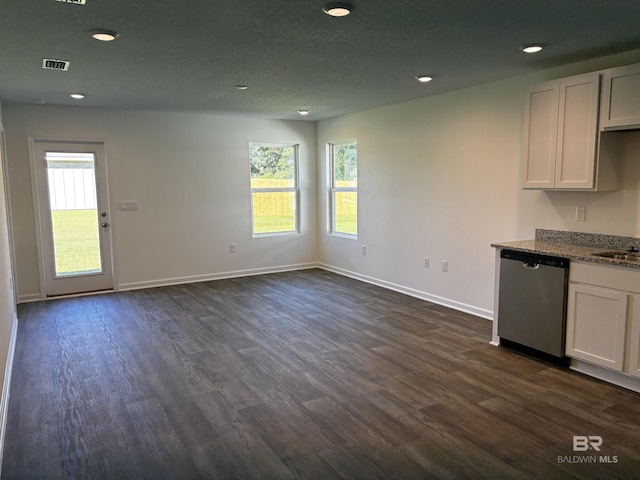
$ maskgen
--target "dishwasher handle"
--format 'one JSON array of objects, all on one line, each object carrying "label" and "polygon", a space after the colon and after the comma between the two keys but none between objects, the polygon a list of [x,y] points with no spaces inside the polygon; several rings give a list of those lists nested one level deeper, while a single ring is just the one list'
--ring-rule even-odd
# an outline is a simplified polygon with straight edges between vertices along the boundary
[{"label": "dishwasher handle", "polygon": [[529,269],[533,270],[537,270],[540,266],[540,264],[538,263],[530,263],[526,261],[523,261],[522,264],[523,267]]}]

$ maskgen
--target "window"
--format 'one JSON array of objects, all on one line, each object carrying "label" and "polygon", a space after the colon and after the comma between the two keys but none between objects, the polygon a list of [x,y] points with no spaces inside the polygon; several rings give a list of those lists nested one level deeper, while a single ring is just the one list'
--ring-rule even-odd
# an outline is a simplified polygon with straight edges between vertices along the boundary
[{"label": "window", "polygon": [[330,232],[357,236],[357,143],[353,140],[329,144],[329,154],[331,175],[330,190]]},{"label": "window", "polygon": [[298,145],[250,144],[250,170],[252,205],[252,230],[254,235],[278,233],[299,231],[299,220],[298,213],[299,209],[298,170]]}]

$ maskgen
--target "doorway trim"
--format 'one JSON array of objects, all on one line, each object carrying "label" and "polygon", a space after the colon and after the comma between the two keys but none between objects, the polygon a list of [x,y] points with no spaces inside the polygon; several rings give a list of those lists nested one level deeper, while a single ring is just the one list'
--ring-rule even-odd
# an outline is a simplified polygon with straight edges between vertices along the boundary
[{"label": "doorway trim", "polygon": [[[110,188],[108,174],[108,151],[106,138],[95,138],[59,137],[27,135],[30,174],[37,253],[37,260],[39,276],[39,286],[40,300],[45,300],[49,298],[58,298],[62,296],[72,296],[85,293],[80,293],[48,297],[46,292],[45,249],[44,229],[41,222],[44,217],[41,205],[41,193],[38,185],[37,160],[37,143],[64,143],[101,144],[104,152],[104,173],[106,203],[105,207],[110,213]],[[112,289],[106,291],[116,291],[116,278],[114,269],[112,227],[111,220],[108,234],[110,238],[108,253],[110,261],[102,267],[111,273],[112,281]],[[89,294],[102,292],[85,292]]]},{"label": "doorway trim", "polygon": [[14,223],[12,213],[11,198],[8,165],[8,158],[6,146],[6,137],[3,125],[0,122],[0,157],[2,162],[2,166],[4,182],[5,206],[6,208],[7,226],[9,244],[11,279],[14,306],[19,303],[19,298],[17,270],[15,256]]}]

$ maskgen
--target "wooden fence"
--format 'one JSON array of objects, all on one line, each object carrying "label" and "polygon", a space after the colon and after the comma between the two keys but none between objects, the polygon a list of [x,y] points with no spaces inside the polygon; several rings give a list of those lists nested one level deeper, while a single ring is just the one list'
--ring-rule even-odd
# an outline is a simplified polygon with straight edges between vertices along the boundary
[{"label": "wooden fence", "polygon": [[[295,214],[295,192],[253,192],[253,208],[254,216],[270,216],[268,217],[278,216],[293,217]],[[251,178],[251,188],[292,188],[294,185],[294,181],[290,179],[273,179]]]},{"label": "wooden fence", "polygon": [[[253,208],[254,216],[293,216],[295,207],[295,192],[253,192]],[[336,211],[337,215],[346,215],[357,214],[357,193],[353,192],[343,192],[336,196],[335,202]],[[293,187],[293,181],[286,179],[271,179],[251,178],[251,188],[289,188]],[[354,187],[358,183],[354,181],[337,181],[337,187]]]},{"label": "wooden fence", "polygon": [[[343,215],[357,215],[357,192],[337,192],[334,199],[336,216],[339,217]],[[340,180],[336,180],[336,187],[357,187],[357,181]]]}]

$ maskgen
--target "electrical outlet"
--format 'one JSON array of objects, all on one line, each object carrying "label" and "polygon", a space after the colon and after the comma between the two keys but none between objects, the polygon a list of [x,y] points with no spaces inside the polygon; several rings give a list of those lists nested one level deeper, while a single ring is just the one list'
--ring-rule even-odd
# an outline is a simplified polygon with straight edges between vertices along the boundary
[{"label": "electrical outlet", "polygon": [[367,251],[367,249],[366,245],[362,245],[361,248],[361,253],[362,255],[366,255]]},{"label": "electrical outlet", "polygon": [[236,243],[231,243],[230,246],[230,253],[236,253],[237,249],[237,247]]},{"label": "electrical outlet", "polygon": [[585,221],[586,213],[586,207],[582,206],[576,206],[575,220],[579,222],[583,222]]},{"label": "electrical outlet", "polygon": [[428,268],[430,267],[429,262],[429,258],[424,258],[424,268]]},{"label": "electrical outlet", "polygon": [[448,261],[444,260],[443,259],[441,263],[442,267],[442,272],[448,272]]}]

